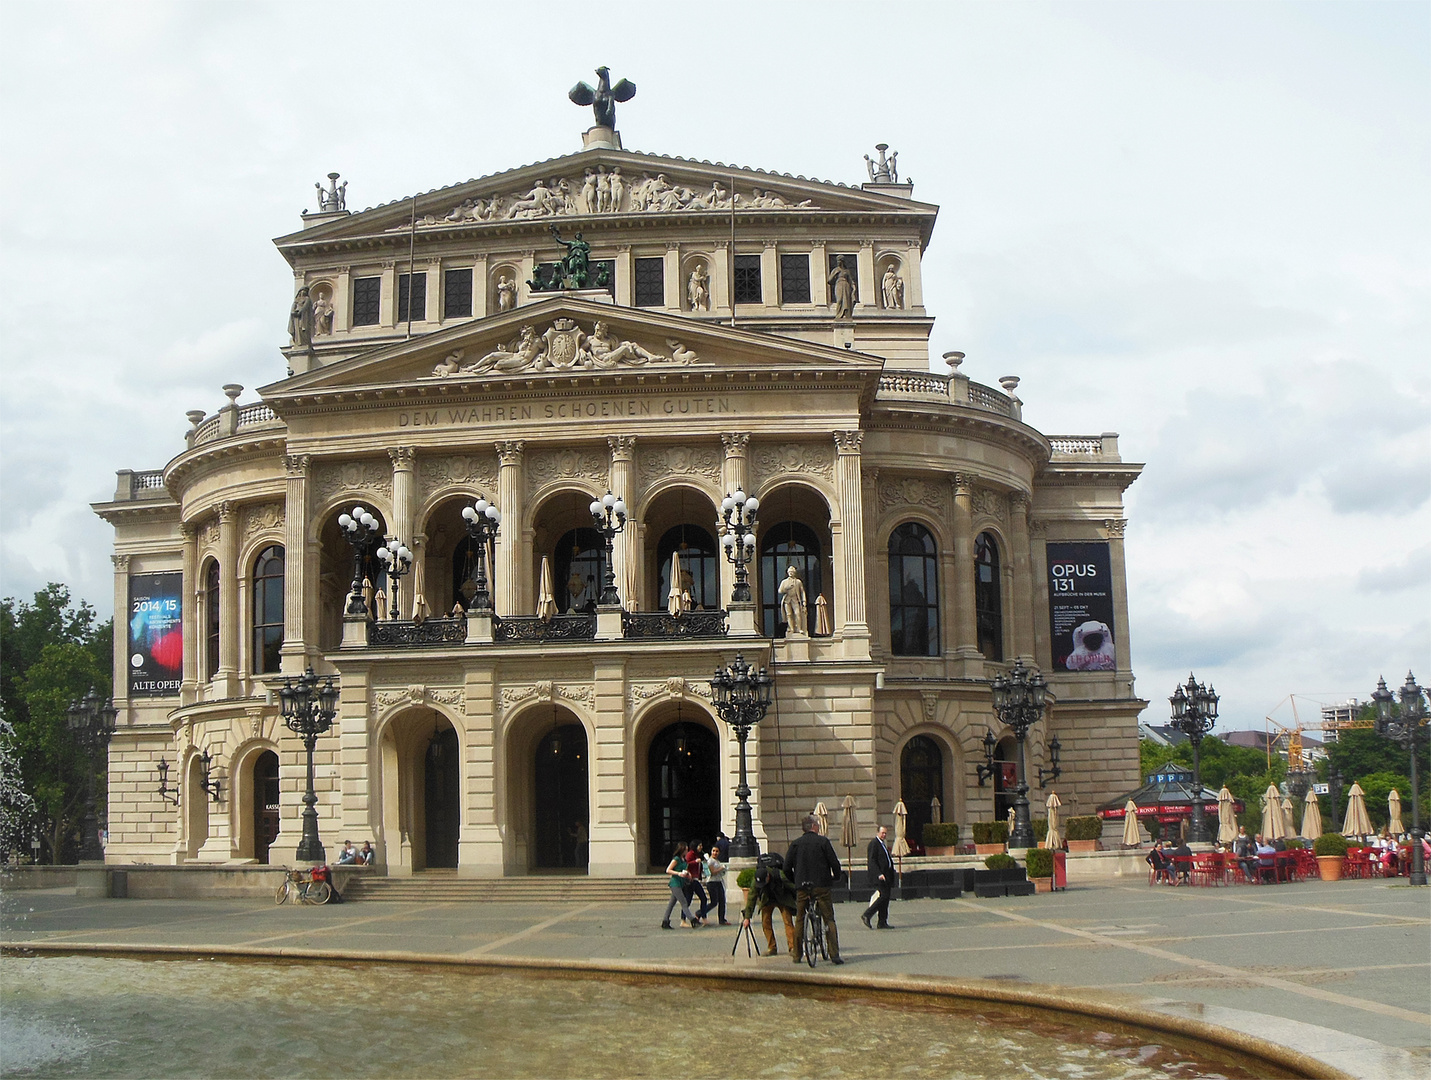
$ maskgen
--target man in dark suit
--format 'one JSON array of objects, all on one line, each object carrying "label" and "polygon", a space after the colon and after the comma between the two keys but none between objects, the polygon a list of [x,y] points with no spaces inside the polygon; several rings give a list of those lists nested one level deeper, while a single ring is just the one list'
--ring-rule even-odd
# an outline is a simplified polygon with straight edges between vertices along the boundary
[{"label": "man in dark suit", "polygon": [[889,928],[888,911],[895,874],[893,861],[887,846],[887,827],[880,825],[876,838],[870,841],[867,852],[867,869],[868,879],[875,891],[869,906],[860,917],[867,927],[871,927],[871,916],[878,914],[878,928]]},{"label": "man in dark suit", "polygon": [[795,962],[800,963],[807,908],[814,903],[825,923],[827,952],[831,963],[838,965],[844,962],[840,957],[837,931],[831,897],[831,888],[843,871],[830,840],[818,831],[818,819],[812,814],[803,819],[803,834],[792,843],[785,857],[786,872],[798,888],[795,927]]}]

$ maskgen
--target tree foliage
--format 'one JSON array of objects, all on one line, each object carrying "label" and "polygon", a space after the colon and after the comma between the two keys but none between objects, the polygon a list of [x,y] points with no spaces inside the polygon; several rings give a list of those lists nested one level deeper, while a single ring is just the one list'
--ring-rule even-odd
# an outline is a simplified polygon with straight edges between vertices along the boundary
[{"label": "tree foliage", "polygon": [[[1280,785],[1286,776],[1286,762],[1274,754],[1269,765],[1265,750],[1231,745],[1214,736],[1205,736],[1200,745],[1199,777],[1204,787],[1216,791],[1225,786],[1245,805],[1238,822],[1255,832],[1261,821],[1261,798],[1270,784]],[[1191,770],[1193,763],[1192,746],[1186,742],[1172,746],[1166,746],[1144,738],[1140,743],[1140,759],[1145,777],[1171,764]]]}]

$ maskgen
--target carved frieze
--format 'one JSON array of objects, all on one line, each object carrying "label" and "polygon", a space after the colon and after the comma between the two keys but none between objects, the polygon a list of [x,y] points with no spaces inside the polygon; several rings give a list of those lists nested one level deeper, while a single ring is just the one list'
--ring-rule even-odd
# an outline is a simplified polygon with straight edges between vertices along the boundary
[{"label": "carved frieze", "polygon": [[219,545],[220,537],[220,522],[216,515],[208,519],[198,530],[198,543],[201,550],[215,549]]},{"label": "carved frieze", "polygon": [[973,487],[971,494],[971,508],[974,514],[993,518],[998,521],[1003,522],[1007,521],[1008,511],[1007,497],[1002,493],[981,487]]},{"label": "carved frieze", "polygon": [[639,458],[639,476],[644,489],[666,475],[698,476],[716,484],[721,474],[722,455],[713,447],[687,446],[643,448]]},{"label": "carved frieze", "polygon": [[529,491],[535,491],[551,482],[564,479],[586,479],[604,487],[608,482],[608,454],[592,449],[561,449],[557,450],[543,450],[530,454],[526,470]]},{"label": "carved frieze", "polygon": [[709,682],[687,680],[679,676],[674,676],[665,680],[653,682],[633,682],[628,687],[628,701],[632,709],[653,698],[664,696],[670,699],[677,699],[689,695],[709,701],[712,696]]},{"label": "carved frieze", "polygon": [[886,477],[878,481],[877,488],[880,510],[884,511],[896,506],[924,506],[942,515],[947,507],[948,485],[913,477]]},{"label": "carved frieze", "polygon": [[264,503],[244,507],[243,538],[245,542],[262,533],[282,528],[285,519],[284,506],[280,503]]},{"label": "carved frieze", "polygon": [[321,462],[313,468],[313,485],[316,503],[322,505],[340,495],[350,495],[356,500],[375,495],[390,500],[392,492],[392,475],[390,462],[375,459],[369,460],[330,462]]},{"label": "carved frieze", "polygon": [[417,471],[424,495],[449,486],[456,485],[476,488],[490,497],[495,494],[498,469],[497,458],[492,454],[471,454],[436,457],[424,456],[418,460]]},{"label": "carved frieze", "polygon": [[422,706],[432,704],[443,704],[454,708],[460,712],[465,712],[465,691],[461,688],[448,688],[430,687],[424,684],[410,684],[402,688],[375,689],[372,694],[376,708],[387,708],[398,705]]},{"label": "carved frieze", "polygon": [[556,318],[540,332],[536,324],[521,326],[515,339],[500,342],[486,352],[459,349],[445,356],[425,378],[446,379],[467,376],[508,375],[543,372],[552,373],[644,367],[648,365],[687,365],[699,363],[699,356],[676,339],[665,339],[666,353],[623,338],[605,319],[594,320],[590,332],[571,318]]},{"label": "carved frieze", "polygon": [[562,684],[547,680],[538,680],[530,684],[502,688],[498,699],[499,711],[504,713],[528,700],[545,702],[560,699],[592,707],[595,703],[595,687],[591,684]]},{"label": "carved frieze", "polygon": [[776,446],[759,446],[750,455],[750,467],[752,488],[758,490],[770,479],[789,473],[818,476],[832,482],[834,475],[834,446],[818,443],[790,443]]}]

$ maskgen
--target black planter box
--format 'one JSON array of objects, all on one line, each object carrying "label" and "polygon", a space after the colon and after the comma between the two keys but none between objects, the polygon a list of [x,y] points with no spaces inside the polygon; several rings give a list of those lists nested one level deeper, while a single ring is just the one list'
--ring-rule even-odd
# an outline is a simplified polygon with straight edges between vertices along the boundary
[{"label": "black planter box", "polygon": [[983,884],[1002,884],[1027,882],[1026,867],[1018,866],[1012,868],[995,870],[987,869],[974,871],[974,882],[976,886]]}]

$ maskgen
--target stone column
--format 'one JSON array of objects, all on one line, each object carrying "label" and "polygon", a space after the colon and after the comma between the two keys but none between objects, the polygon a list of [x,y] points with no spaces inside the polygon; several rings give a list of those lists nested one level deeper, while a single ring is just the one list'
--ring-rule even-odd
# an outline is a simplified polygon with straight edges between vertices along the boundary
[{"label": "stone column", "polygon": [[1037,663],[1041,670],[1047,672],[1052,670],[1052,656],[1049,617],[1049,599],[1047,561],[1047,522],[1031,516],[1029,524],[1033,594],[1034,651]]},{"label": "stone column", "polygon": [[[1128,524],[1125,518],[1105,520],[1104,525],[1109,540],[1111,585],[1115,624],[1113,628],[1119,691],[1120,696],[1125,692],[1132,698],[1132,671],[1128,613],[1124,533]],[[1040,563],[1046,586],[1047,571],[1046,540],[1040,540],[1039,546],[1043,549],[1043,557]]]},{"label": "stone column", "polygon": [[466,675],[464,709],[466,727],[461,739],[464,760],[463,773],[463,810],[460,827],[458,877],[501,877],[504,873],[504,843],[496,801],[498,788],[494,734],[497,728],[493,671],[489,665],[469,667]]},{"label": "stone column", "polygon": [[775,307],[779,305],[779,290],[780,286],[779,259],[775,239],[766,239],[761,255],[762,298],[764,306]]},{"label": "stone column", "polygon": [[954,552],[952,589],[954,602],[952,644],[957,655],[969,666],[963,673],[965,677],[982,674],[982,658],[978,648],[977,623],[975,603],[975,576],[972,498],[973,484],[970,475],[955,473],[951,480],[953,495],[952,535]]},{"label": "stone column", "polygon": [[[196,700],[198,680],[199,652],[205,645],[205,637],[199,615],[203,588],[198,576],[197,529],[193,522],[180,522],[179,529],[182,540],[182,607],[181,616],[183,653],[180,697],[182,706],[192,704]],[[114,609],[118,612],[127,610],[127,604]],[[123,620],[116,620],[116,630],[123,624]]]},{"label": "stone column", "polygon": [[594,666],[594,718],[595,738],[589,746],[589,837],[588,874],[592,877],[628,877],[637,873],[636,828],[627,811],[625,755],[627,743],[626,716],[626,673],[624,660],[611,659],[598,661]]},{"label": "stone column", "polygon": [[117,707],[123,713],[128,701],[128,674],[130,670],[128,651],[127,614],[129,610],[129,572],[130,556],[126,554],[115,554],[110,557],[114,568],[114,611],[118,616],[115,621],[115,632],[113,636],[113,667],[114,677],[113,698]]},{"label": "stone column", "polygon": [[729,243],[720,243],[714,246],[713,255],[714,264],[710,271],[711,309],[730,313],[733,294],[733,269],[732,254]]},{"label": "stone column", "polygon": [[905,255],[902,261],[901,270],[905,287],[905,310],[917,310],[923,308],[921,251],[918,241],[910,241]]},{"label": "stone column", "polygon": [[[727,432],[720,435],[725,453],[722,463],[721,480],[722,494],[730,494],[739,488],[744,489],[748,481],[748,446],[751,435],[747,432]],[[728,607],[735,582],[735,568],[725,556],[719,544],[719,530],[713,522],[713,531],[717,536],[720,566],[721,607]],[[755,595],[757,584],[754,565],[747,568],[752,591]],[[756,533],[759,538],[761,527],[761,518],[757,513]],[[718,518],[720,513],[718,501],[717,508]]]},{"label": "stone column", "polygon": [[827,248],[824,241],[813,243],[810,258],[810,276],[811,302],[821,308],[828,308],[828,284],[826,279],[829,272]]},{"label": "stone column", "polygon": [[[389,524],[389,533],[401,543],[411,548],[413,541],[413,521],[415,497],[415,448],[407,445],[387,449],[393,469],[393,520]],[[412,588],[416,577],[410,573],[406,589],[400,587],[399,597],[394,598],[389,587],[389,603],[395,605],[392,609],[395,617],[403,618],[403,604],[410,611],[412,602]]]},{"label": "stone column", "polygon": [[351,266],[338,266],[334,290],[333,302],[334,308],[334,332],[352,330]]},{"label": "stone column", "polygon": [[617,305],[629,307],[634,305],[634,262],[629,244],[622,244],[617,247],[615,262],[614,298]]},{"label": "stone column", "polygon": [[285,632],[281,652],[281,669],[284,674],[301,675],[307,665],[307,618],[306,604],[309,563],[306,538],[308,515],[308,484],[311,460],[309,455],[285,455],[286,485],[284,532],[285,564],[284,597]]},{"label": "stone column", "polygon": [[496,614],[506,616],[533,614],[535,604],[527,602],[526,594],[529,586],[530,570],[523,563],[523,554],[527,549],[522,539],[525,525],[523,450],[523,441],[501,441],[494,444],[500,460],[496,502],[503,519],[495,549],[495,567],[491,568],[493,600]]},{"label": "stone column", "polygon": [[1013,492],[1009,497],[1011,529],[1010,544],[1012,549],[1014,638],[1016,656],[1030,663],[1034,663],[1033,595],[1028,519],[1029,499],[1024,492]]},{"label": "stone column", "polygon": [[379,326],[386,328],[394,328],[397,324],[396,318],[397,310],[397,274],[395,260],[384,260],[381,269]]},{"label": "stone column", "polygon": [[685,310],[684,284],[681,279],[680,246],[678,242],[670,241],[667,245],[663,265],[663,281],[664,303],[666,308],[677,311]]},{"label": "stone column", "polygon": [[223,501],[218,508],[220,529],[219,544],[220,578],[220,632],[219,669],[215,680],[218,698],[238,697],[237,685],[240,672],[240,633],[241,619],[239,585],[242,575],[238,564],[238,507],[230,501]]},{"label": "stone column", "polygon": [[478,319],[485,317],[488,313],[488,297],[489,291],[488,272],[488,259],[486,255],[478,255],[475,260],[473,268],[472,297],[472,317]]},{"label": "stone column", "polygon": [[537,252],[533,249],[523,253],[520,265],[520,278],[515,282],[516,294],[516,306],[520,306],[525,302],[530,302],[532,298],[531,291],[525,283],[531,280],[537,263]]},{"label": "stone column", "polygon": [[[635,597],[635,582],[639,572],[640,552],[636,535],[635,522],[628,521],[627,527],[614,537],[613,558],[616,585],[623,608],[630,610],[630,603]],[[635,477],[635,450],[636,440],[634,436],[612,436],[607,439],[611,452],[610,477],[612,493],[628,503],[628,513],[634,513]]]},{"label": "stone column", "polygon": [[[835,599],[835,630],[848,642],[855,641],[855,652],[861,650],[858,642],[863,641],[863,651],[867,653],[869,634],[867,619],[863,536],[864,530],[860,448],[864,433],[859,430],[834,431],[837,453],[835,482],[840,509],[842,543],[835,555],[835,573],[839,584]],[[853,655],[847,644],[846,655]]]},{"label": "stone column", "polygon": [[873,241],[863,240],[857,256],[857,278],[859,299],[855,307],[875,311],[879,308],[878,287],[875,272]]}]

